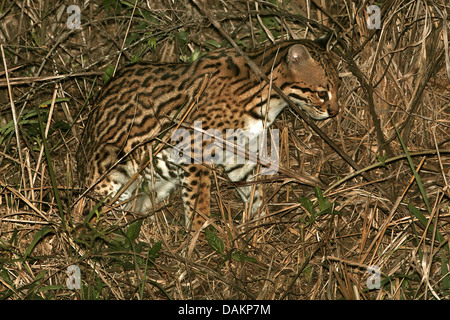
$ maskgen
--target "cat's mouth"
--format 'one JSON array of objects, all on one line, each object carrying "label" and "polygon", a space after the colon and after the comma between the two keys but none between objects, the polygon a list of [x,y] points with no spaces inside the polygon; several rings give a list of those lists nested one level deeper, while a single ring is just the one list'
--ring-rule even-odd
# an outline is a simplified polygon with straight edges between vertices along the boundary
[{"label": "cat's mouth", "polygon": [[335,115],[330,115],[328,111],[319,113],[311,113],[310,111],[306,110],[304,110],[309,116],[310,117],[314,120],[324,120],[332,117]]},{"label": "cat's mouth", "polygon": [[323,120],[336,116],[337,112],[332,111],[331,109],[327,110],[323,110],[322,107],[319,107],[305,102],[301,100],[295,99],[293,99],[293,100],[297,106],[298,105],[308,116],[314,120]]}]

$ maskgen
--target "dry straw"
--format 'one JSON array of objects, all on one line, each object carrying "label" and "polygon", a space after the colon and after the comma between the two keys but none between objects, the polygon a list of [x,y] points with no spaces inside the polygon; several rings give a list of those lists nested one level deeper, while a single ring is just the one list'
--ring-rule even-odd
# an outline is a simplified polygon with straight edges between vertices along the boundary
[{"label": "dry straw", "polygon": [[[380,4],[380,29],[370,29],[367,1],[251,1],[183,0],[164,3],[156,1],[106,1],[101,4],[81,4],[81,29],[68,29],[65,22],[70,17],[64,1],[19,1],[0,3],[0,37],[2,57],[0,82],[0,298],[11,299],[344,299],[448,299],[450,291],[449,259],[450,181],[450,63],[448,45],[447,1],[385,1]],[[322,122],[313,122],[303,117],[295,107],[287,108],[274,125],[280,130],[280,174],[256,180],[254,186],[264,188],[264,203],[268,216],[251,218],[235,190],[245,183],[230,183],[217,168],[213,173],[212,216],[205,239],[189,235],[184,228],[180,197],[176,194],[147,214],[129,212],[96,200],[93,211],[85,215],[73,208],[85,191],[78,188],[75,154],[86,119],[104,77],[112,74],[115,69],[138,59],[166,62],[188,61],[216,47],[233,45],[242,50],[284,39],[315,38],[330,32],[334,35],[328,43],[341,75],[340,103],[342,107],[338,117]],[[67,288],[68,268],[72,265],[80,266],[81,290]],[[380,270],[373,276],[368,270]]]}]

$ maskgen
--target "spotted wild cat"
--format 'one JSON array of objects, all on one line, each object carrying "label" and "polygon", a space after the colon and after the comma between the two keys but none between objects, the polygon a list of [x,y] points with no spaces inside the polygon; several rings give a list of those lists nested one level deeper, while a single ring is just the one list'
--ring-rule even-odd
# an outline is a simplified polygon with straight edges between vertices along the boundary
[{"label": "spotted wild cat", "polygon": [[[203,224],[210,211],[211,166],[206,161],[181,163],[176,161],[175,142],[169,139],[174,132],[183,128],[194,135],[200,133],[192,130],[195,122],[200,123],[202,132],[213,129],[225,136],[225,130],[240,129],[245,133],[249,133],[247,143],[254,146],[279,114],[288,105],[274,92],[269,92],[269,85],[254,74],[240,54],[234,48],[222,48],[208,53],[191,64],[183,63],[138,63],[122,68],[104,88],[88,118],[78,153],[78,172],[83,186],[92,189],[98,196],[115,195],[120,189],[119,201],[125,201],[136,195],[139,200],[138,210],[143,211],[152,206],[153,199],[157,202],[166,198],[176,186],[181,186],[187,226],[197,230]],[[320,120],[335,116],[338,112],[338,75],[328,53],[320,44],[310,40],[291,40],[246,53],[261,69],[287,96],[313,119]],[[244,163],[222,162],[225,173],[231,181],[251,180],[256,163],[247,159]],[[191,150],[208,148],[214,139],[203,139],[198,146],[193,138]],[[143,164],[148,164],[126,190],[120,190],[139,170]],[[249,199],[251,187],[245,187],[238,190],[245,202]],[[260,204],[259,194],[255,192],[252,212],[256,212]],[[143,180],[152,191],[148,192],[139,187]]]}]

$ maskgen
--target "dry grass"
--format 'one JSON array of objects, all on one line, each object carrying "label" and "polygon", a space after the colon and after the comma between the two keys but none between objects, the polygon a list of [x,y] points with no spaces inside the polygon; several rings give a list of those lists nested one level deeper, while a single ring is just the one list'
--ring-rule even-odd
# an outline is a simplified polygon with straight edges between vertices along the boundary
[{"label": "dry grass", "polygon": [[[232,185],[219,176],[215,177],[213,209],[215,220],[206,240],[190,238],[183,229],[180,201],[176,194],[152,215],[126,215],[122,212],[100,210],[87,217],[74,215],[73,205],[80,196],[74,155],[93,96],[101,86],[105,74],[136,59],[167,61],[189,60],[215,47],[228,45],[224,38],[192,1],[140,2],[111,0],[81,8],[81,30],[69,30],[65,24],[69,16],[63,1],[0,1],[0,41],[3,45],[0,86],[0,299],[389,299],[448,299],[450,287],[449,263],[450,179],[450,66],[448,48],[449,27],[446,1],[384,1],[381,7],[382,30],[367,29],[366,1],[308,0],[292,1],[285,5],[274,5],[275,1],[229,1],[207,0],[206,8],[227,34],[243,48],[282,38],[315,38],[330,28],[339,36],[332,41],[341,76],[341,113],[336,118],[316,123],[338,148],[337,152],[288,108],[275,124],[281,131],[281,165],[297,174],[318,176],[328,188],[321,191],[282,174],[261,181],[270,215],[264,219],[248,219],[245,214],[236,216],[245,210]],[[81,290],[71,290],[66,287],[66,269],[75,264],[81,269]],[[379,266],[381,273],[380,289],[368,290],[368,266]],[[345,161],[339,152],[350,156]]]}]

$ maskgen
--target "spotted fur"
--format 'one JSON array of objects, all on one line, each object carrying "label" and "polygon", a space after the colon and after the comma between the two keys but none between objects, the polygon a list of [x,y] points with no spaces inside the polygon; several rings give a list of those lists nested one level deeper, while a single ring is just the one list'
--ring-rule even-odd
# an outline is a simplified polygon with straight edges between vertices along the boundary
[{"label": "spotted fur", "polygon": [[[216,129],[224,133],[226,129],[242,129],[253,134],[255,139],[261,135],[265,118],[267,113],[267,128],[287,105],[275,92],[269,92],[269,85],[257,77],[235,49],[225,48],[210,52],[193,63],[138,63],[119,70],[115,76],[103,89],[87,122],[78,153],[78,171],[82,184],[101,196],[114,195],[137,173],[143,164],[149,163],[140,176],[119,196],[119,201],[125,201],[136,195],[140,197],[139,210],[144,211],[152,207],[152,196],[138,188],[143,179],[156,195],[156,202],[165,199],[175,187],[182,186],[181,194],[185,208],[187,226],[197,229],[203,224],[210,211],[211,168],[206,163],[179,165],[172,161],[172,149],[167,145],[160,151],[159,147],[181,123],[183,128],[191,128],[195,121],[201,121],[203,130]],[[309,40],[294,40],[280,43],[252,51],[247,54],[275,84],[313,119],[322,120],[338,114],[338,76],[327,52],[319,44]],[[231,181],[250,180],[253,176],[254,163],[247,162],[239,165],[225,164],[224,170]],[[250,187],[239,189],[240,196],[247,201],[250,194]],[[254,213],[259,207],[259,196],[256,192],[253,207]],[[206,142],[200,148],[208,147]],[[270,97],[270,106],[266,106]]]}]

